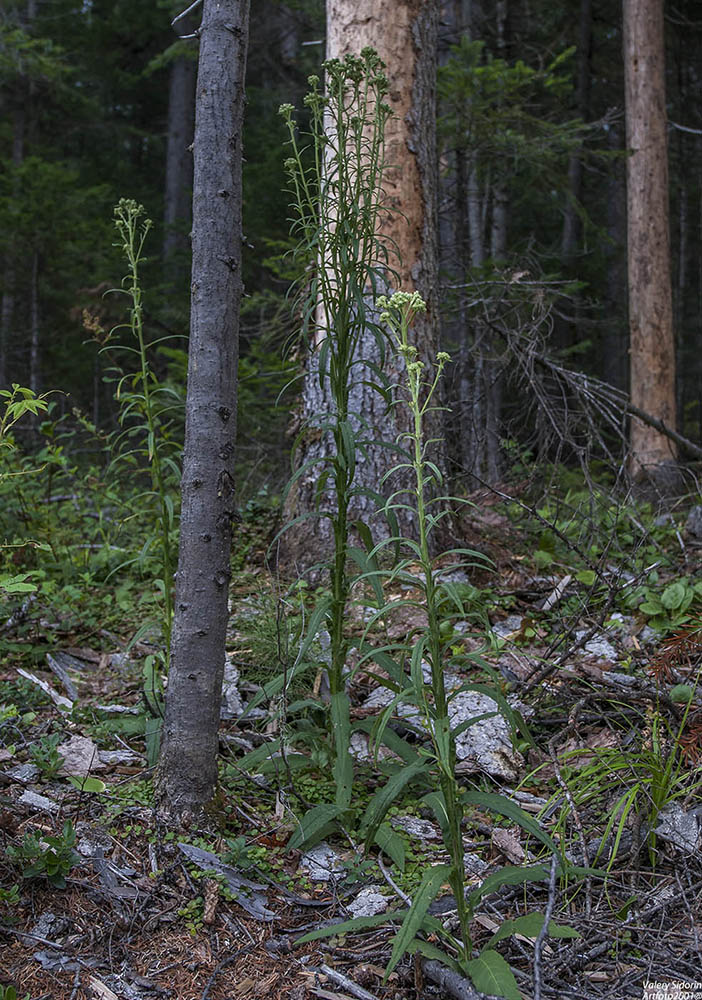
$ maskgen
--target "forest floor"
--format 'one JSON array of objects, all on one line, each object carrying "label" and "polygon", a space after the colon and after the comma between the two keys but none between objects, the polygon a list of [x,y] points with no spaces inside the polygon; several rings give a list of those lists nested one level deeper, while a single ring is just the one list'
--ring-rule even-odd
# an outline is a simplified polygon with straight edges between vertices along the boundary
[{"label": "forest floor", "polygon": [[[278,734],[282,723],[265,707],[242,719],[237,700],[250,697],[269,676],[280,645],[279,583],[262,567],[256,545],[233,587],[229,685],[221,732],[221,791],[210,826],[179,837],[156,824],[151,806],[142,669],[151,648],[143,641],[127,649],[131,635],[86,627],[35,600],[21,602],[2,628],[6,647],[0,681],[0,978],[30,1000],[246,1000],[250,998],[420,1000],[443,996],[482,997],[465,984],[438,983],[435,967],[409,956],[383,982],[398,922],[296,945],[301,934],[353,914],[403,910],[425,867],[445,858],[434,816],[408,791],[390,812],[390,823],[404,841],[404,871],[359,853],[353,831],[330,838],[314,855],[287,847],[301,805],[333,799],[328,763],[313,742],[306,766],[289,778],[249,773],[237,761]],[[450,642],[487,663],[527,722],[533,742],[516,745],[493,719],[482,727],[482,745],[463,743],[460,768],[466,780],[509,797],[554,837],[575,867],[592,867],[594,874],[503,885],[481,900],[472,920],[473,944],[480,949],[507,920],[551,907],[552,920],[573,930],[539,944],[540,962],[530,933],[506,934],[499,945],[525,998],[621,999],[645,996],[643,982],[702,981],[702,842],[699,787],[702,782],[702,703],[696,680],[702,666],[700,541],[684,534],[685,510],[653,536],[653,559],[607,569],[626,594],[565,563],[552,539],[530,535],[492,498],[482,497],[465,524],[466,540],[492,558],[495,570],[459,578],[465,600],[465,622],[454,622]],[[471,887],[505,867],[531,866],[544,857],[519,824],[478,807],[467,813],[463,837]],[[383,704],[370,677],[358,671],[350,689],[353,719],[362,720]],[[360,739],[354,793],[361,809],[379,783],[376,761]],[[422,627],[422,608],[406,606],[391,626],[406,635]],[[322,671],[311,670],[296,696],[318,699]],[[431,913],[450,923],[453,901],[447,889],[432,905]],[[293,615],[286,641],[295,639]]]}]

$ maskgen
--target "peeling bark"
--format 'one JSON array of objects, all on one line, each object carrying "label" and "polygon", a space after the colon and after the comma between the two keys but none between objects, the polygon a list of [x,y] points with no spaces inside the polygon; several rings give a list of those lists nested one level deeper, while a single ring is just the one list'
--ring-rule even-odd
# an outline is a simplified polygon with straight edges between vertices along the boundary
[{"label": "peeling bark", "polygon": [[[384,216],[381,234],[390,249],[390,265],[398,274],[397,282],[387,279],[393,290],[419,291],[427,303],[427,314],[418,318],[412,332],[423,359],[434,358],[438,345],[438,260],[436,210],[435,104],[437,0],[327,0],[327,58],[341,58],[348,53],[358,54],[365,47],[372,46],[386,63],[390,89],[388,101],[395,113],[386,130],[386,172],[383,184],[388,205],[397,211]],[[367,438],[391,443],[409,427],[409,416],[401,406],[389,411],[381,396],[363,381],[375,376],[363,373],[362,361],[380,362],[374,338],[369,330],[361,339],[349,410],[367,425]],[[329,519],[307,518],[290,527],[285,537],[285,555],[301,570],[315,563],[332,549]],[[358,462],[356,486],[377,490],[386,472],[397,462],[397,455],[381,445],[369,442]],[[319,465],[299,477],[287,500],[286,511],[289,520],[316,509]],[[331,403],[318,378],[315,356],[308,358],[302,405],[302,420],[330,411]],[[317,431],[304,436],[297,457],[298,469],[315,458],[330,455],[331,440]],[[378,539],[388,533],[380,519],[371,519],[377,505],[360,491],[354,498],[349,518],[367,521]],[[402,377],[402,365],[388,357],[384,370],[393,383]],[[397,512],[404,531],[413,532],[413,517],[409,511]],[[431,421],[428,437],[441,437],[439,415]],[[386,487],[386,492],[399,487],[395,478]]]}]

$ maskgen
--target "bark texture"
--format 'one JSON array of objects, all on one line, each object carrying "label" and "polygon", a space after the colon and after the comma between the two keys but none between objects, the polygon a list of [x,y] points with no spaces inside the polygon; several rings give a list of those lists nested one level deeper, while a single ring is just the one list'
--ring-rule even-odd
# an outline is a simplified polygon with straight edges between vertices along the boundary
[{"label": "bark texture", "polygon": [[[416,319],[413,334],[423,359],[434,358],[438,345],[438,249],[437,245],[435,88],[438,5],[434,0],[327,0],[327,58],[341,58],[348,53],[357,54],[366,46],[373,47],[385,63],[390,86],[388,101],[395,113],[386,130],[386,170],[384,185],[387,205],[397,211],[384,216],[381,234],[390,249],[390,265],[397,273],[397,280],[388,279],[389,290],[419,291],[427,303],[427,314]],[[363,423],[368,443],[358,458],[356,485],[377,490],[385,473],[398,461],[396,453],[369,441],[394,442],[410,421],[401,406],[389,411],[381,396],[365,383],[371,375],[363,370],[363,361],[380,362],[375,341],[370,331],[361,341],[350,399],[350,412]],[[328,519],[309,518],[297,522],[285,535],[286,556],[300,569],[308,568],[331,550],[331,533]],[[298,478],[285,509],[289,520],[316,509],[319,465]],[[310,357],[303,391],[302,420],[330,411],[331,403],[318,378],[315,357]],[[297,455],[298,467],[330,452],[330,437],[313,432],[304,437]],[[354,497],[350,518],[369,522],[377,540],[386,533],[382,519],[371,519],[376,505],[361,492]],[[401,366],[388,357],[384,370],[394,383],[401,377]],[[403,510],[397,514],[404,531],[413,531],[413,517]],[[429,437],[440,437],[439,418],[429,430]],[[396,477],[386,484],[386,493],[400,487]]]},{"label": "bark texture", "polygon": [[[630,388],[632,404],[660,419],[670,429],[676,426],[675,363],[671,281],[668,190],[667,127],[665,96],[663,0],[624,0],[624,50],[627,145],[630,151],[627,163],[627,237],[630,343]],[[676,454],[670,440],[636,419],[632,419],[629,469],[634,480],[650,480],[662,484],[673,475]]]},{"label": "bark texture", "polygon": [[241,193],[242,129],[249,0],[204,0],[198,75],[194,153],[193,242],[191,317],[180,540],[170,667],[162,750],[157,779],[157,799],[161,813],[185,822],[198,814],[213,796],[217,774],[216,761],[227,619],[234,494],[234,456],[239,312],[241,293]]}]

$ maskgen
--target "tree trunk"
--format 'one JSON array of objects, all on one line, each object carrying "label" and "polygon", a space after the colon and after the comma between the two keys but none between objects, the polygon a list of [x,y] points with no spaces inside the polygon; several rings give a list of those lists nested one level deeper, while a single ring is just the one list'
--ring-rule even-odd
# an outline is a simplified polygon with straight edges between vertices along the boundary
[{"label": "tree trunk", "polygon": [[[435,107],[436,47],[438,16],[436,0],[327,0],[327,58],[341,58],[348,53],[358,54],[365,47],[373,47],[386,64],[390,84],[389,101],[395,113],[385,132],[386,171],[383,185],[387,204],[397,211],[384,217],[380,238],[386,241],[398,277],[396,284],[403,291],[418,290],[427,303],[427,314],[416,319],[413,334],[422,358],[434,358],[438,344],[438,283],[436,201]],[[349,402],[349,414],[361,416],[368,432],[362,436],[391,443],[408,427],[409,416],[399,406],[389,412],[383,398],[366,383],[373,375],[359,377],[356,367]],[[299,569],[308,568],[332,550],[329,519],[308,518],[296,522],[285,534],[285,554]],[[397,463],[397,455],[381,445],[369,443],[357,466],[355,487],[379,490],[384,475]],[[319,464],[299,476],[288,496],[286,513],[289,520],[317,509]],[[320,383],[314,354],[310,356],[303,390],[302,417],[304,422],[332,410],[327,390]],[[298,468],[330,454],[330,436],[316,432],[304,436],[297,454]],[[379,519],[372,520],[376,504],[362,492],[356,492],[350,512],[350,522],[360,518],[369,523],[377,539],[388,533]],[[368,331],[361,337],[358,358],[377,364],[379,360],[374,336]],[[393,384],[401,378],[401,364],[388,357],[384,369]],[[410,511],[397,511],[403,530],[411,532],[414,522]],[[433,414],[427,437],[440,437],[441,417]],[[395,477],[386,490],[399,488]]]},{"label": "tree trunk", "polygon": [[[193,162],[190,146],[192,142],[194,121],[195,86],[197,71],[197,62],[186,55],[181,55],[171,65],[168,109],[163,256],[166,274],[175,280],[185,264],[190,246],[188,235],[191,215]],[[179,268],[176,254],[182,254]]]},{"label": "tree trunk", "polygon": [[[626,286],[626,188],[624,163],[616,159],[610,164],[607,180],[607,233],[608,237],[603,329],[601,378],[617,388],[625,390],[627,386],[627,353],[628,343],[626,305],[622,291]],[[611,126],[608,133],[608,148],[613,152],[622,153],[622,142],[621,131],[615,126]]]},{"label": "tree trunk", "polygon": [[235,515],[234,468],[239,311],[241,295],[242,192],[241,177],[244,86],[249,7],[248,0],[204,0],[198,72],[194,153],[193,242],[191,318],[179,554],[169,680],[156,794],[160,811],[185,823],[200,812],[213,796],[217,777],[218,731],[225,652],[232,524]]},{"label": "tree trunk", "polygon": [[[590,57],[592,33],[592,0],[581,0],[578,31],[575,103],[577,117],[583,120],[588,119],[590,87]],[[574,154],[569,158],[568,175],[569,196],[565,206],[561,245],[561,256],[566,263],[571,262],[577,250],[580,233],[580,227],[577,206],[582,199],[582,162],[579,154]]]},{"label": "tree trunk", "polygon": [[[676,428],[675,353],[672,313],[668,192],[667,127],[665,96],[663,0],[624,0],[624,49],[627,145],[631,153],[627,161],[628,261],[630,347],[630,388],[632,404],[660,419],[670,428]],[[629,470],[634,480],[664,485],[675,479],[675,451],[669,439],[635,419],[631,420]]]}]

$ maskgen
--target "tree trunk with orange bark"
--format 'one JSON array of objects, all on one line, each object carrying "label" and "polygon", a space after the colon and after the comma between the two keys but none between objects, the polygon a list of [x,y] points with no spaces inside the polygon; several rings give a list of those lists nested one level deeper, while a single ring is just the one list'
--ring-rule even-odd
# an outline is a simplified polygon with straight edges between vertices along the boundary
[{"label": "tree trunk with orange bark", "polygon": [[[663,0],[623,0],[627,148],[628,274],[630,342],[630,388],[632,404],[656,417],[672,430],[676,429],[676,370],[671,287],[666,104],[665,100]],[[660,486],[670,485],[677,478],[676,455],[672,440],[634,418],[631,423],[629,470],[634,481],[645,481]]]},{"label": "tree trunk with orange bark", "polygon": [[[327,59],[342,58],[348,53],[358,55],[366,46],[375,49],[386,66],[390,87],[387,99],[395,114],[386,127],[384,189],[386,205],[394,211],[384,214],[379,235],[388,248],[389,264],[395,273],[382,291],[419,291],[427,304],[427,312],[414,323],[413,334],[421,357],[430,362],[438,349],[438,268],[436,190],[435,90],[438,7],[436,0],[327,0]],[[410,425],[401,405],[389,410],[386,401],[368,384],[372,379],[354,375],[349,408],[365,425],[364,437],[393,443]],[[398,460],[397,453],[378,444],[367,444],[358,458],[356,484],[359,488],[353,499],[350,520],[361,519],[370,526],[377,541],[387,530],[381,518],[373,517],[376,505],[362,490],[380,488],[384,476]],[[302,436],[296,456],[298,470],[309,465],[309,473],[299,475],[288,497],[286,512],[290,521],[314,510],[318,504],[319,465],[310,463],[329,455],[330,438],[314,430]],[[296,521],[285,535],[286,556],[300,569],[310,566],[331,550],[330,522],[324,518],[306,518]],[[309,356],[301,406],[303,426],[313,417],[332,409],[327,389],[320,381],[313,355]],[[358,360],[378,364],[380,360],[375,339],[370,331],[360,341]],[[400,381],[403,365],[389,356],[383,369],[391,384]],[[398,511],[398,518],[404,531],[412,532],[413,518],[411,511]],[[431,436],[441,438],[441,420],[440,414],[434,415]],[[384,491],[399,488],[396,479]]]}]

